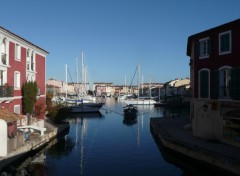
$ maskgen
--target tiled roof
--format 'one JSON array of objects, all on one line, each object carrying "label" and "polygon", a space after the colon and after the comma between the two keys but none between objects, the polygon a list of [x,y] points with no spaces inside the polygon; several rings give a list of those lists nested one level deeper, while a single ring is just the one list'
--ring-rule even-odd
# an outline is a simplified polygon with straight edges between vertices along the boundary
[{"label": "tiled roof", "polygon": [[6,121],[7,123],[19,120],[23,118],[22,115],[17,115],[19,114],[14,113],[7,109],[2,107],[0,107],[0,119],[2,119]]}]

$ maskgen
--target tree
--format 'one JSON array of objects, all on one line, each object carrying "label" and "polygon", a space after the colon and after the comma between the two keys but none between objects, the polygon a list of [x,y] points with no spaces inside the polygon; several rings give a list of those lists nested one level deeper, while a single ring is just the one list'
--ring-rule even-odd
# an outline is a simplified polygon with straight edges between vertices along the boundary
[{"label": "tree", "polygon": [[35,103],[37,99],[36,98],[38,91],[38,87],[36,82],[35,81],[33,82],[26,82],[24,83],[22,91],[23,95],[23,113],[26,114],[28,113],[32,115],[34,108]]}]

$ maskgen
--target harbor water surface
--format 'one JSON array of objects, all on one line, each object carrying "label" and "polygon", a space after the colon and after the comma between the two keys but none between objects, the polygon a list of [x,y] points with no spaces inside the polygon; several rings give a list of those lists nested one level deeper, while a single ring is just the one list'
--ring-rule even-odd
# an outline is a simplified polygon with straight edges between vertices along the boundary
[{"label": "harbor water surface", "polygon": [[[123,114],[123,109],[124,103],[116,101],[112,98],[107,98],[106,103],[101,111],[102,116],[99,114],[90,114],[86,115],[82,114],[70,114],[67,119],[70,123],[70,129],[68,133],[60,139],[52,141],[51,143],[37,154],[18,164],[18,169],[25,168],[26,170],[34,175],[52,175],[56,176],[67,175],[75,176],[79,175],[90,176],[101,175],[108,176],[106,175],[120,176],[137,175],[135,176],[173,175],[177,176],[182,175],[188,175],[183,169],[165,160],[161,151],[150,131],[149,121],[151,117],[162,117],[165,113],[163,109],[152,106],[138,106],[139,114],[135,121],[129,122],[124,121]],[[37,156],[42,156],[46,157],[45,163],[35,164],[31,164],[31,161]]]}]

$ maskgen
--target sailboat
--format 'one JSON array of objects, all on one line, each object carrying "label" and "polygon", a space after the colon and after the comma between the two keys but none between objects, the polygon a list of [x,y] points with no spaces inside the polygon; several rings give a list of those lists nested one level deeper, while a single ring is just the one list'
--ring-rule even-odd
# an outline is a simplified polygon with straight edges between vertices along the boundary
[{"label": "sailboat", "polygon": [[[97,103],[95,97],[91,97],[87,96],[86,89],[85,83],[86,85],[86,74],[84,65],[83,60],[83,51],[82,54],[82,81],[81,96],[78,96],[78,100],[80,100],[74,105],[69,107],[70,111],[70,112],[79,113],[84,113],[99,112],[100,108],[105,104],[103,103]],[[77,71],[78,72],[78,68]],[[78,73],[76,74],[78,75]],[[78,78],[78,76],[76,77]],[[78,94],[80,94],[79,92]],[[78,83],[78,80],[77,81]]]},{"label": "sailboat", "polygon": [[127,105],[153,105],[157,102],[156,101],[150,98],[151,97],[147,98],[141,98],[139,97],[140,85],[140,65],[138,65],[138,94],[136,99],[126,99],[125,102]]}]

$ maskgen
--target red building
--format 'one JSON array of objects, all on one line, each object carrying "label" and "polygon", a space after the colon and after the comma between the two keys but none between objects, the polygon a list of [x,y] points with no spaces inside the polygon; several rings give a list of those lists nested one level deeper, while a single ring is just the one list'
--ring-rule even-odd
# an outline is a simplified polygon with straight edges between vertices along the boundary
[{"label": "red building", "polygon": [[193,93],[193,98],[191,108],[191,116],[193,124],[193,134],[200,137],[215,139],[225,142],[240,146],[240,101],[240,24],[240,19],[233,21],[205,31],[193,35],[188,38],[187,50],[187,54],[190,58],[190,80]]},{"label": "red building", "polygon": [[38,88],[38,92],[37,101],[35,105],[35,113],[38,118],[42,118],[44,117],[46,93],[46,56],[48,52],[34,44],[19,36],[0,26],[0,51],[1,55],[0,64],[0,106],[3,107],[8,108],[9,110],[18,114],[22,114],[22,88],[23,84],[27,81],[36,81]]}]

